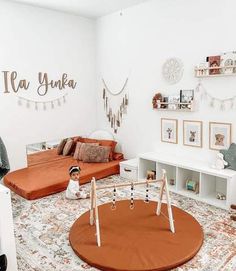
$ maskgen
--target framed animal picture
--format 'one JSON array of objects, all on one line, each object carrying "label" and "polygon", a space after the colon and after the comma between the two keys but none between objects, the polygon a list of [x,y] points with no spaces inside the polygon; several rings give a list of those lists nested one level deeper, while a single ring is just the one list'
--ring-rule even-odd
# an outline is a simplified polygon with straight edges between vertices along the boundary
[{"label": "framed animal picture", "polygon": [[202,148],[202,121],[188,120],[184,120],[183,123],[183,144],[187,146],[198,147]]},{"label": "framed animal picture", "polygon": [[231,143],[231,128],[232,124],[230,123],[226,123],[210,122],[209,125],[209,148],[215,150],[228,149]]},{"label": "framed animal picture", "polygon": [[173,119],[161,118],[161,140],[162,142],[166,142],[176,144],[178,143],[178,121],[177,119]]}]

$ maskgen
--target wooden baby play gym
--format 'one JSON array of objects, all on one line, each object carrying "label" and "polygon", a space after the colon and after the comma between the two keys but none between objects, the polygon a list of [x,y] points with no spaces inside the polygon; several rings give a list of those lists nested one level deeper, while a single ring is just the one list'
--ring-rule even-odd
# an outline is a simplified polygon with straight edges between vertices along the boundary
[{"label": "wooden baby play gym", "polygon": [[[166,174],[165,170],[162,170],[162,178],[159,180],[142,180],[138,181],[107,185],[97,185],[94,177],[91,182],[91,194],[90,209],[77,219],[70,229],[69,240],[72,248],[79,257],[90,265],[103,270],[167,270],[178,266],[188,261],[197,253],[201,246],[203,241],[203,233],[200,225],[191,215],[176,207],[171,205],[171,200],[169,192]],[[111,203],[98,205],[98,190],[108,190],[111,189],[113,197]],[[129,188],[128,193],[130,200],[122,200],[116,201],[117,193],[117,189],[122,187]],[[134,199],[135,191],[134,187],[144,185],[146,188],[146,195],[144,199]],[[160,193],[156,201],[149,200],[149,192],[152,188]],[[164,191],[165,195],[166,203],[163,202]],[[160,184],[159,188],[152,184],[156,184]]]}]

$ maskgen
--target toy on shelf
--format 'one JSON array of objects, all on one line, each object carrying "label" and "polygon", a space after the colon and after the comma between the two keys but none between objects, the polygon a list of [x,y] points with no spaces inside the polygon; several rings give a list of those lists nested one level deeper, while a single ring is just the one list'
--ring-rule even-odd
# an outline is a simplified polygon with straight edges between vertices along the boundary
[{"label": "toy on shelf", "polygon": [[152,100],[153,108],[154,109],[160,108],[161,107],[160,103],[162,102],[162,97],[161,93],[156,93],[158,94],[155,94]]},{"label": "toy on shelf", "polygon": [[224,155],[221,153],[217,153],[216,158],[215,164],[211,166],[213,167],[212,168],[220,170],[224,169],[226,165],[227,166],[228,164],[229,163],[224,160]]},{"label": "toy on shelf", "polygon": [[169,184],[171,185],[175,185],[175,180],[173,178],[169,180]]},{"label": "toy on shelf", "polygon": [[155,180],[156,178],[156,171],[152,170],[147,170],[147,180]]},{"label": "toy on shelf", "polygon": [[186,189],[194,192],[197,194],[199,193],[199,182],[189,179],[187,179],[186,182]]},{"label": "toy on shelf", "polygon": [[216,196],[217,199],[222,200],[226,200],[226,195],[222,193],[218,192]]}]

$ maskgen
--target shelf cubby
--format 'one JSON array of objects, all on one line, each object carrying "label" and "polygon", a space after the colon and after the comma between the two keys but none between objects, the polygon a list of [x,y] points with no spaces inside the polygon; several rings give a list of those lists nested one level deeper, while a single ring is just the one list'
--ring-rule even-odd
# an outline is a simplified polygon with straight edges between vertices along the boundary
[{"label": "shelf cubby", "polygon": [[138,174],[139,179],[146,179],[147,177],[147,171],[156,171],[156,162],[151,160],[143,159],[141,163],[139,165],[140,168]]},{"label": "shelf cubby", "polygon": [[[220,207],[224,207],[226,205],[227,195],[227,179],[203,173],[201,175],[201,185],[200,194],[203,199],[207,202],[211,202],[215,205]],[[223,200],[217,199],[217,193],[221,193],[226,196],[226,200]]]},{"label": "shelf cubby", "polygon": [[191,170],[184,168],[178,167],[178,172],[177,177],[178,181],[177,184],[177,190],[181,192],[183,194],[189,195],[193,195],[198,196],[199,194],[198,195],[195,191],[187,190],[186,187],[186,182],[188,179],[197,182],[199,185],[200,188],[200,173],[196,171]]},{"label": "shelf cubby", "polygon": [[[157,164],[157,179],[161,179],[162,175],[162,169],[165,169],[167,173],[167,179],[169,186],[169,187],[171,191],[176,189],[176,167],[171,165],[166,164],[159,162]],[[170,182],[170,181],[172,178],[175,182],[175,183],[173,186]]]}]

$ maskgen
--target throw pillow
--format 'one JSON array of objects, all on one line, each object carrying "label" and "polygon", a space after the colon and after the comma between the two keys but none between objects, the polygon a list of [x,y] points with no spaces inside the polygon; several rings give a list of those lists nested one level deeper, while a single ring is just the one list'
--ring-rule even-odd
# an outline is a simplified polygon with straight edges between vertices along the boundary
[{"label": "throw pillow", "polygon": [[74,143],[75,144],[73,140],[74,139],[68,138],[65,145],[63,149],[63,153],[61,153],[65,156],[70,155],[74,147]]},{"label": "throw pillow", "polygon": [[109,160],[112,161],[113,159],[113,155],[117,142],[112,140],[98,140],[98,142],[99,142],[101,146],[106,146],[112,148],[110,149]]},{"label": "throw pillow", "polygon": [[57,154],[60,155],[62,154],[64,147],[67,141],[67,139],[62,139],[57,148]]},{"label": "throw pillow", "polygon": [[118,153],[114,152],[113,155],[113,160],[123,160],[124,159],[124,155],[122,153]]},{"label": "throw pillow", "polygon": [[84,160],[82,159],[84,152],[85,148],[87,145],[98,146],[99,146],[99,143],[82,143],[81,148],[80,146],[79,154],[77,159],[80,160]]},{"label": "throw pillow", "polygon": [[224,156],[224,160],[229,163],[228,164],[227,168],[234,170],[236,170],[236,144],[234,143],[232,143],[229,148],[228,150],[220,150],[220,154],[221,152]]},{"label": "throw pillow", "polygon": [[79,142],[77,142],[76,145],[75,151],[73,157],[74,159],[79,160],[79,155],[80,149],[83,143]]},{"label": "throw pillow", "polygon": [[98,140],[94,139],[80,137],[78,139],[79,142],[86,143],[98,143]]},{"label": "throw pillow", "polygon": [[103,146],[98,146],[86,145],[84,149],[84,151],[82,157],[83,162],[92,163],[102,163],[109,162],[109,157],[111,149],[111,147]]}]

